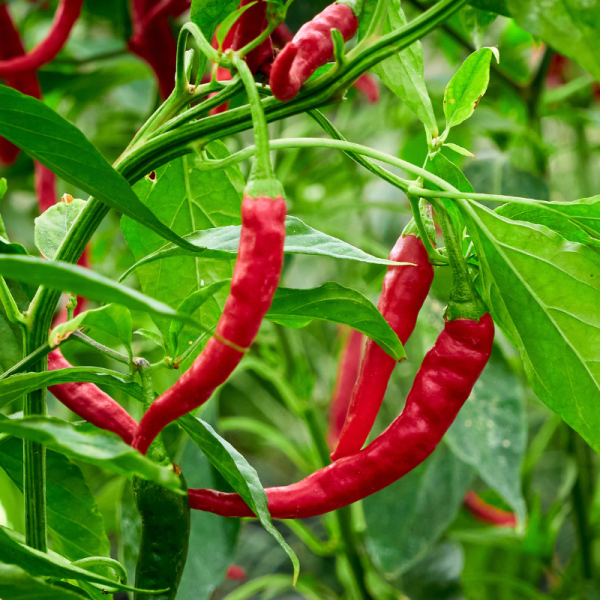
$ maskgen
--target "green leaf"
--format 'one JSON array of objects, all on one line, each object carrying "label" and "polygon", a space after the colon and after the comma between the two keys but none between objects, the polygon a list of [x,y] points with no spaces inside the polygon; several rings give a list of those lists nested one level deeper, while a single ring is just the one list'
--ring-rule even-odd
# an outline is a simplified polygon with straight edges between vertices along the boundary
[{"label": "green leaf", "polygon": [[[31,575],[41,577],[50,577],[62,579],[71,579],[99,584],[103,586],[129,591],[135,591],[137,589],[71,564],[68,560],[53,552],[44,553],[25,545],[22,537],[9,529],[0,526],[0,563],[5,563],[9,565],[16,565],[24,569]],[[143,590],[149,593],[152,590]]]},{"label": "green leaf", "polygon": [[196,323],[189,315],[180,315],[167,305],[130,288],[117,283],[88,269],[67,263],[55,261],[47,261],[41,258],[26,256],[0,255],[0,274],[13,279],[22,280],[39,285],[45,285],[50,288],[74,293],[99,302],[115,302],[131,309],[180,320],[190,323]]},{"label": "green leaf", "polygon": [[471,116],[485,93],[489,82],[489,70],[492,56],[495,52],[498,61],[497,49],[483,48],[468,57],[446,87],[443,104],[447,125],[447,130],[463,122]]},{"label": "green leaf", "polygon": [[167,349],[166,348],[165,342],[160,333],[146,329],[142,329],[136,330],[134,333],[143,337],[147,339],[163,349]]},{"label": "green leaf", "polygon": [[484,34],[489,26],[498,16],[495,12],[490,12],[470,6],[465,6],[459,13],[461,23],[463,27],[469,34],[477,50],[481,49]]},{"label": "green leaf", "polygon": [[[79,467],[61,454],[48,450],[46,454],[46,489],[48,526],[55,550],[70,560],[76,560],[92,556],[110,556],[110,544],[104,528],[104,521],[100,513],[95,499],[87,485]],[[23,442],[16,438],[7,438],[0,443],[0,465],[19,489],[23,492]]]},{"label": "green leaf", "polygon": [[83,312],[72,319],[55,327],[49,334],[49,346],[54,347],[66,339],[74,332],[81,328],[101,331],[110,336],[125,346],[131,359],[132,355],[131,347],[133,326],[131,315],[128,309],[118,304],[110,304],[100,308]]},{"label": "green leaf", "polygon": [[98,367],[69,367],[69,368],[40,372],[35,372],[16,374],[0,380],[0,408],[32,391],[64,383],[79,382],[87,382],[114,387],[123,391],[141,402],[145,399],[141,386],[129,376],[111,370]]},{"label": "green leaf", "polygon": [[134,475],[159,484],[178,493],[183,493],[179,480],[171,468],[159,466],[120,440],[116,435],[98,430],[89,431],[86,427],[79,427],[56,418],[31,417],[20,419],[0,419],[0,431],[25,439],[41,443],[50,449],[61,453],[68,457],[102,467],[131,479]]},{"label": "green leaf", "polygon": [[[188,558],[179,588],[179,595],[183,598],[192,598],[196,600],[208,600],[214,591],[225,579],[227,569],[234,560],[240,528],[240,519],[225,518],[203,511],[192,511]],[[188,486],[194,488],[222,489],[227,485],[218,472],[192,440],[188,440],[181,459],[178,463],[186,475]],[[203,417],[216,422],[215,408],[216,404],[211,401],[203,411]],[[206,540],[212,540],[207,545]],[[219,551],[215,552],[216,547]]]},{"label": "green leaf", "polygon": [[[438,134],[438,126],[425,82],[422,44],[418,40],[407,48],[385,60],[373,67],[373,71],[380,77],[382,81],[396,96],[402,100],[421,121],[435,138]],[[384,27],[384,34],[400,29],[408,23],[401,6],[400,0],[391,0],[389,5],[387,18]]]},{"label": "green leaf", "polygon": [[79,130],[39,100],[0,84],[0,134],[24,150],[67,182],[83,190],[112,208],[138,221],[171,242],[182,245],[193,251],[198,251],[179,237],[168,227],[161,222],[138,198],[122,175],[112,168],[99,152]]},{"label": "green leaf", "polygon": [[233,12],[228,15],[222,22],[218,29],[216,37],[219,45],[219,48],[222,49],[223,43],[227,34],[242,14],[256,3],[255,1],[242,6]]},{"label": "green leaf", "polygon": [[[285,254],[297,254],[323,256],[339,259],[351,260],[375,264],[390,265],[400,264],[373,256],[341,240],[323,233],[310,227],[296,217],[286,216],[286,236],[284,250]],[[193,243],[208,248],[202,258],[211,258],[222,260],[233,260],[238,250],[241,226],[225,226],[192,233],[184,237]],[[158,260],[178,256],[190,256],[188,252],[171,244],[167,244],[158,250],[147,255],[131,267],[120,278],[120,282],[140,267]]]},{"label": "green leaf", "polygon": [[73,224],[87,203],[79,199],[74,199],[68,203],[62,201],[52,206],[35,219],[34,238],[36,246],[42,255],[49,260],[54,260],[57,252],[62,242],[71,228]]},{"label": "green leaf", "polygon": [[62,586],[49,584],[41,578],[34,577],[22,569],[14,565],[6,564],[0,564],[0,596],[6,600],[82,600],[82,598],[90,598],[82,590],[78,590],[78,594],[73,590],[66,590]]},{"label": "green leaf", "polygon": [[543,225],[558,233],[566,239],[579,243],[599,247],[600,241],[600,223],[600,196],[592,198],[579,200],[569,203],[557,202],[522,204],[513,203],[504,205],[496,209],[496,213],[510,219],[539,224]]},{"label": "green leaf", "polygon": [[364,499],[363,504],[367,526],[366,543],[368,552],[374,562],[390,580],[396,579],[418,561],[424,558],[454,519],[462,504],[464,496],[474,477],[474,470],[454,456],[445,443],[441,443],[431,456],[418,467],[390,486]]},{"label": "green leaf", "polygon": [[474,467],[483,481],[498,492],[513,509],[523,523],[526,516],[526,506],[522,494],[520,477],[522,464],[527,443],[527,427],[523,386],[511,369],[499,350],[495,348],[491,358],[474,388],[468,400],[449,429],[445,438],[453,452],[464,462]]},{"label": "green leaf", "polygon": [[192,0],[190,20],[199,26],[207,40],[211,41],[217,27],[231,12],[235,10],[239,3],[237,0],[220,0],[216,2],[213,0]]},{"label": "green leaf", "polygon": [[209,424],[190,415],[186,415],[178,420],[179,424],[204,453],[210,461],[232,487],[243,499],[258,518],[265,529],[275,538],[291,559],[294,569],[294,583],[299,575],[299,565],[297,557],[278,531],[273,525],[268,508],[267,497],[256,472],[239,452],[225,440],[219,436]]},{"label": "green leaf", "polygon": [[443,146],[448,148],[459,154],[464,155],[462,156],[474,157],[474,154],[473,154],[468,150],[456,144],[452,143],[444,143]]},{"label": "green leaf", "polygon": [[597,350],[600,344],[600,276],[600,257],[594,250],[566,240],[546,227],[507,219],[482,206],[469,201],[460,201],[459,205],[478,255],[481,268],[482,293],[495,321],[520,352],[528,379],[535,393],[581,435],[596,451],[600,450],[597,432],[600,425],[600,369]]},{"label": "green leaf", "polygon": [[[244,185],[238,167],[221,171],[207,172],[195,168],[196,158],[186,155],[156,170],[154,182],[146,177],[135,185],[141,200],[163,220],[169,223],[178,234],[187,235],[194,231],[240,224],[241,191]],[[163,262],[145,266],[137,272],[142,292],[176,308],[192,293],[216,281],[231,278],[232,272],[231,255],[225,255],[227,260],[211,260],[212,256],[195,257],[187,253]],[[122,231],[137,261],[165,246],[164,240],[127,218],[122,218]],[[196,311],[194,316],[207,331],[216,325],[225,303],[227,292],[223,289]],[[208,147],[209,155],[222,159],[230,154],[221,143],[212,143]],[[181,333],[179,342],[182,348],[197,338],[199,332],[186,328]],[[168,341],[171,321],[163,318],[153,318],[164,339]]]},{"label": "green leaf", "polygon": [[503,16],[509,17],[511,16],[508,10],[507,0],[471,0],[469,4],[483,10],[496,13]]},{"label": "green leaf", "polygon": [[600,54],[598,50],[597,41],[600,34],[600,5],[595,2],[584,2],[569,0],[506,0],[509,14],[521,28],[540,38],[558,52],[574,60],[594,76],[596,80],[600,80]]},{"label": "green leaf", "polygon": [[[206,302],[227,284],[232,280],[227,279],[213,283],[194,292],[184,300],[178,309],[178,313],[191,315],[195,312]],[[177,321],[172,321],[170,329],[170,341],[175,355],[178,355],[178,339],[184,324]]]},{"label": "green leaf", "polygon": [[265,318],[289,327],[298,328],[306,326],[314,319],[320,319],[335,323],[348,325],[370,337],[384,350],[397,361],[406,357],[403,346],[395,333],[375,306],[359,292],[342,286],[334,282],[328,282],[317,288],[305,289],[297,289],[279,288],[276,292],[270,309]]}]

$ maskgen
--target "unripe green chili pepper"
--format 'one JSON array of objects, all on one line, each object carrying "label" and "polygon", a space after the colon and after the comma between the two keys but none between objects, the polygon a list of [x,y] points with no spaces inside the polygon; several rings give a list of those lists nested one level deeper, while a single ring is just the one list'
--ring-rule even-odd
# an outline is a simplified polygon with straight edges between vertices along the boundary
[{"label": "unripe green chili pepper", "polygon": [[[136,572],[135,584],[137,588],[148,589],[168,589],[168,591],[157,595],[136,593],[133,600],[171,600],[175,598],[185,565],[188,551],[190,528],[190,507],[187,495],[178,494],[153,482],[136,477],[132,480],[134,499],[141,517],[142,534]],[[139,369],[145,394],[146,412],[154,400],[152,380],[147,361],[135,358],[135,363]],[[161,437],[154,440],[148,451],[148,457],[155,462],[164,466],[171,465]],[[173,464],[173,469],[180,478],[183,490],[187,490],[187,484],[180,468]]]}]

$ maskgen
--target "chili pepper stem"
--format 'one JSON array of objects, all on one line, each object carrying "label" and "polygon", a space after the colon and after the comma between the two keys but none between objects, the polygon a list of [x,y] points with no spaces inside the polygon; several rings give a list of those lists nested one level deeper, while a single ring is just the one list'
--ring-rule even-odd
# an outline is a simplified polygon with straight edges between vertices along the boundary
[{"label": "chili pepper stem", "polygon": [[283,196],[283,190],[281,185],[274,177],[270,157],[268,126],[261,103],[260,97],[256,88],[256,83],[248,66],[240,57],[234,56],[234,65],[237,69],[246,90],[251,111],[256,150],[255,159],[245,193],[253,197],[264,196],[274,198]]},{"label": "chili pepper stem", "polygon": [[448,213],[442,203],[434,200],[434,206],[445,241],[453,277],[453,284],[446,312],[446,319],[450,321],[461,318],[469,319],[477,321],[488,312],[486,307],[475,288],[469,274],[466,262],[462,253],[461,242],[457,235]]},{"label": "chili pepper stem", "polygon": [[416,227],[418,234],[422,241],[432,264],[440,266],[447,266],[449,262],[447,258],[441,255],[433,245],[431,240],[435,237],[435,229],[429,231],[424,221],[422,212],[429,210],[425,202],[421,202],[417,196],[408,195],[412,210],[414,222],[409,223],[403,234],[404,235],[412,232],[413,227]]}]

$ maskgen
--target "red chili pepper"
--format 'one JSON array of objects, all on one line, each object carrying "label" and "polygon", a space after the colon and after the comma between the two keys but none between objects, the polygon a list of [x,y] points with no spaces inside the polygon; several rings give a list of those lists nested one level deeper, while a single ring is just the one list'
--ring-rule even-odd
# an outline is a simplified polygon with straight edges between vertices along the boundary
[{"label": "red chili pepper", "polygon": [[[58,54],[65,44],[73,26],[79,17],[84,0],[60,0],[51,29],[45,38],[29,52],[21,56],[8,57],[0,62],[0,77],[6,77],[27,71],[32,72],[53,60]],[[1,34],[4,35],[4,27]]]},{"label": "red chili pepper", "polygon": [[234,564],[233,564],[228,567],[226,574],[226,579],[234,581],[246,581],[246,573],[245,569]]},{"label": "red chili pepper", "polygon": [[482,523],[492,525],[499,527],[508,527],[515,528],[517,525],[517,517],[512,513],[491,505],[486,502],[473,491],[469,491],[466,495],[464,501],[464,505],[467,511],[477,520]]},{"label": "red chili pepper", "polygon": [[[417,266],[390,266],[384,279],[378,308],[404,345],[414,330],[419,312],[426,298],[433,280],[434,272],[422,240],[412,234],[400,236],[389,257],[392,261],[412,263]],[[351,402],[338,444],[331,457],[334,461],[359,451],[367,439],[379,411],[392,372],[396,364],[395,360],[391,357],[374,342],[369,339],[366,345],[358,379],[353,391]]]},{"label": "red chili pepper", "polygon": [[[286,487],[270,488],[266,490],[271,515],[275,518],[305,518],[319,515],[346,506],[378,491],[396,481],[420,464],[433,452],[468,397],[490,356],[493,344],[494,326],[489,313],[478,320],[460,318],[446,323],[434,346],[426,355],[416,377],[402,413],[376,440],[356,454],[343,458],[296,483]],[[239,495],[203,489],[189,489],[190,507],[225,516],[238,517],[255,516]]]},{"label": "red chili pepper", "polygon": [[[113,432],[120,436],[126,443],[131,445],[138,423],[117,402],[95,385],[91,383],[66,383],[52,386],[48,388],[54,396],[68,408],[83,419],[102,429]],[[72,366],[63,356],[58,348],[48,355],[48,371],[67,368]]]},{"label": "red chili pepper", "polygon": [[334,391],[330,402],[329,417],[328,444],[331,449],[335,448],[345,421],[352,396],[354,386],[358,377],[363,347],[363,334],[353,329],[347,336],[340,356]]},{"label": "red chili pepper", "polygon": [[[24,57],[25,51],[20,35],[13,22],[6,3],[0,3],[0,58],[4,63],[14,58]],[[36,73],[32,71],[16,72],[5,77],[5,84],[21,92],[37,98],[41,98],[41,91]],[[4,138],[0,138],[0,163],[4,166],[11,166],[17,159],[21,150]]]},{"label": "red chili pepper", "polygon": [[376,80],[368,73],[365,73],[355,81],[353,85],[354,87],[365,95],[370,103],[378,103],[380,95],[379,86]]},{"label": "red chili pepper", "polygon": [[275,97],[281,101],[288,101],[296,96],[302,86],[318,68],[331,60],[335,54],[331,34],[331,29],[338,29],[346,42],[352,38],[357,31],[359,22],[352,9],[348,5],[336,3],[329,6],[311,21],[305,24],[301,28],[274,61],[270,77],[270,87]]},{"label": "red chili pepper", "polygon": [[232,279],[231,290],[214,336],[186,373],[152,404],[142,419],[133,446],[145,454],[153,439],[166,425],[206,402],[217,387],[225,382],[255,338],[263,318],[269,308],[278,283],[282,265],[285,229],[286,204],[284,198],[254,197],[245,194],[242,204],[242,228],[238,255]]},{"label": "red chili pepper", "polygon": [[[354,82],[353,86],[360,92],[367,96],[370,103],[378,103],[380,95],[379,84],[369,73],[365,73]],[[284,48],[288,43],[292,42],[294,35],[285,23],[282,23],[276,27],[271,36],[273,43],[276,48]]]}]

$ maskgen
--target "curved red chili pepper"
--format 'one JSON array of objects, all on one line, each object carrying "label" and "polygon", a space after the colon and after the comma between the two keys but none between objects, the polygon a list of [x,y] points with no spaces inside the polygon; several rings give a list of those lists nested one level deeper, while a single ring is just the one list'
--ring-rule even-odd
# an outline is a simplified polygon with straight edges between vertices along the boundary
[{"label": "curved red chili pepper", "polygon": [[[52,386],[48,388],[55,397],[68,408],[80,417],[98,427],[115,433],[121,437],[127,444],[131,444],[137,428],[137,422],[112,398],[95,385],[91,383],[65,383]],[[48,355],[48,371],[67,368],[72,366],[63,356],[58,348]]]},{"label": "curved red chili pepper", "polygon": [[[425,357],[416,377],[402,413],[376,440],[356,454],[343,458],[290,486],[266,489],[269,511],[274,518],[305,518],[319,515],[346,506],[378,491],[396,481],[424,461],[434,450],[464,404],[490,356],[493,344],[494,326],[489,313],[478,320],[464,319],[447,321],[435,344]],[[240,517],[255,516],[239,495],[203,489],[189,489],[190,507],[225,516]]]},{"label": "curved red chili pepper", "polygon": [[[434,271],[422,241],[412,233],[400,237],[390,254],[390,260],[411,263],[416,266],[390,266],[384,279],[378,307],[380,311],[403,344],[407,342],[415,327],[419,312],[428,294],[434,275]],[[359,451],[367,439],[379,411],[392,372],[396,364],[395,360],[391,357],[374,342],[369,339],[366,344],[358,379],[353,391],[352,398],[338,444],[331,456],[332,460],[336,460]]]},{"label": "curved red chili pepper", "polygon": [[329,447],[333,450],[337,443],[344,424],[352,396],[353,389],[359,374],[363,345],[363,334],[356,330],[352,330],[346,340],[340,356],[334,391],[330,403],[329,416],[328,441]]},{"label": "curved red chili pepper", "polygon": [[295,97],[303,85],[318,68],[331,60],[334,54],[333,42],[331,36],[331,29],[338,29],[346,42],[354,36],[358,28],[359,21],[350,7],[344,4],[331,4],[311,21],[303,25],[293,38],[292,42],[288,43],[274,61],[270,76],[270,87],[275,97],[281,101],[288,101]]},{"label": "curved red chili pepper", "polygon": [[[0,61],[0,77],[5,77],[28,71],[34,71],[53,60],[64,46],[75,23],[79,17],[83,4],[83,0],[60,0],[51,29],[45,38],[29,52],[21,56],[16,56]],[[4,27],[1,34],[4,35]]]},{"label": "curved red chili pepper", "polygon": [[264,317],[270,306],[278,284],[282,265],[285,234],[286,203],[282,197],[274,198],[245,196],[242,203],[242,226],[239,249],[232,280],[231,291],[214,335],[186,373],[151,405],[140,422],[133,446],[145,454],[152,441],[165,426],[207,401],[218,386],[224,383],[242,358],[245,350],[252,344]]},{"label": "curved red chili pepper", "polygon": [[477,520],[482,523],[492,525],[499,527],[509,527],[514,528],[518,525],[516,515],[512,513],[491,505],[486,502],[473,491],[469,491],[464,498],[464,505],[466,510]]}]

